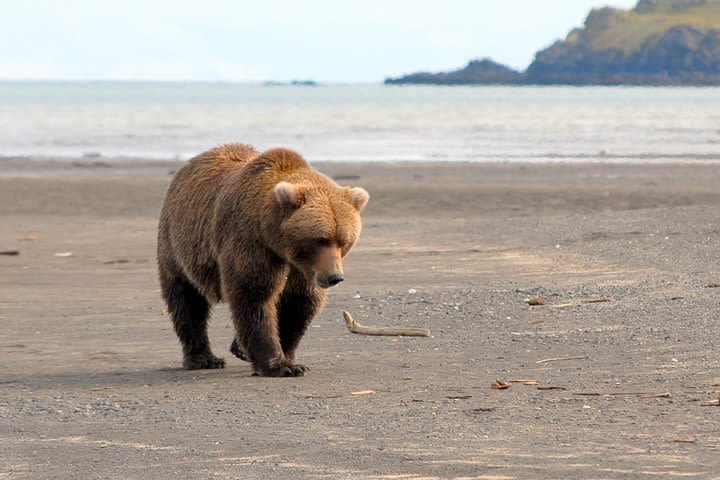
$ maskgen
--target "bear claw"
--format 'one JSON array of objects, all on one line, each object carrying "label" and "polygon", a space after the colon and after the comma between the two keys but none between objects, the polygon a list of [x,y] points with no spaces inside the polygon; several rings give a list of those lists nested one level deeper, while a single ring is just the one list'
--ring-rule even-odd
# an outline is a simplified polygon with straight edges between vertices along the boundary
[{"label": "bear claw", "polygon": [[300,376],[309,371],[308,367],[302,364],[295,364],[290,367],[293,369],[293,372],[300,372],[296,375]]},{"label": "bear claw", "polygon": [[298,364],[291,365],[267,366],[255,369],[255,375],[271,377],[294,377],[303,376],[309,370],[306,366]]}]

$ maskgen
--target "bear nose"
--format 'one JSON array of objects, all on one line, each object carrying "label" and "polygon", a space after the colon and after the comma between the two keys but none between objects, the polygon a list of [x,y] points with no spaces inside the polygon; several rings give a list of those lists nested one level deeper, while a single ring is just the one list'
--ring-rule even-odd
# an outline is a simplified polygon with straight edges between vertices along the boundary
[{"label": "bear nose", "polygon": [[330,286],[334,286],[343,281],[344,279],[343,275],[341,274],[336,273],[329,276],[328,281],[329,282]]}]

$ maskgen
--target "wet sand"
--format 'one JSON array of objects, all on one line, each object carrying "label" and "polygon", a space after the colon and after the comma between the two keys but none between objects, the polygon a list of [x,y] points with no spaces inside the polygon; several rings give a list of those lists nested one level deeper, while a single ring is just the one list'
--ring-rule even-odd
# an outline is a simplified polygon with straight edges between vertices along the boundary
[{"label": "wet sand", "polygon": [[[141,161],[0,159],[0,251],[18,251],[0,259],[0,478],[610,478],[717,478],[720,473],[720,321],[720,165],[317,164],[319,169],[342,183],[364,186],[370,193],[361,240],[345,262],[346,281],[331,291],[330,300],[301,343],[297,359],[312,369],[304,378],[274,379],[252,377],[249,365],[226,353],[233,336],[226,307],[216,308],[210,331],[213,349],[229,361],[224,371],[182,371],[180,349],[159,295],[154,256],[157,217],[170,174],[181,164]],[[364,325],[430,327],[431,338],[368,337],[347,332],[340,311],[348,310]],[[491,389],[494,379],[510,383],[510,389]],[[533,297],[542,297],[545,305],[528,305]]]}]

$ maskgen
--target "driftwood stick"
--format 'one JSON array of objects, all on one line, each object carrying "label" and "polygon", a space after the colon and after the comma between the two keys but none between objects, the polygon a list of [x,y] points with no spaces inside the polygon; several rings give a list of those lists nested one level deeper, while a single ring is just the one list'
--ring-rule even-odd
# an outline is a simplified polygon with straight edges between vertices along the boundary
[{"label": "driftwood stick", "polygon": [[565,357],[549,358],[541,360],[534,362],[537,364],[559,361],[564,361],[573,360],[586,359],[590,358],[587,356],[578,356],[574,357]]},{"label": "driftwood stick", "polygon": [[642,398],[671,398],[672,396],[671,392],[664,392],[656,394],[649,393],[645,392],[573,392],[573,395],[584,396],[638,396]]},{"label": "driftwood stick", "polygon": [[355,321],[348,311],[342,311],[346,324],[346,325],[350,332],[367,335],[400,336],[412,336],[429,337],[432,332],[428,329],[416,327],[375,327],[362,325]]}]

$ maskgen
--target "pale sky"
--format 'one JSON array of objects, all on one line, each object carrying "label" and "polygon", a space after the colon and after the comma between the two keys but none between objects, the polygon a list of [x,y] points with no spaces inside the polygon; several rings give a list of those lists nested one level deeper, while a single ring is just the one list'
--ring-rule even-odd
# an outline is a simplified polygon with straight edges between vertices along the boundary
[{"label": "pale sky", "polygon": [[437,71],[460,68],[473,58],[489,57],[521,70],[529,65],[536,51],[565,36],[572,28],[581,26],[591,8],[609,5],[624,8],[634,7],[636,0],[250,0],[0,0],[0,79],[248,81],[311,79],[322,82],[381,82],[386,76],[396,76],[420,70]]}]

